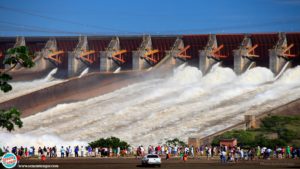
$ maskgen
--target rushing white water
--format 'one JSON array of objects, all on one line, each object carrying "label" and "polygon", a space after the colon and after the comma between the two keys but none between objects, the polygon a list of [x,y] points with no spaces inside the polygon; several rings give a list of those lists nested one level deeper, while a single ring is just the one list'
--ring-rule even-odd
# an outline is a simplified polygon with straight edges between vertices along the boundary
[{"label": "rushing white water", "polygon": [[[258,114],[287,103],[293,100],[300,98],[300,66],[287,70],[278,80],[274,82],[274,75],[269,69],[258,67],[250,69],[240,76],[236,76],[232,69],[219,67],[219,65],[214,65],[212,69],[207,75],[202,77],[202,73],[196,68],[183,65],[176,69],[173,76],[165,79],[154,79],[131,85],[113,92],[84,101],[66,104],[61,104],[42,112],[23,119],[24,127],[12,133],[11,135],[21,133],[25,135],[32,135],[36,136],[51,135],[58,136],[64,140],[79,140],[87,142],[102,137],[116,136],[127,141],[133,145],[145,144],[143,145],[163,143],[167,139],[178,137],[179,138],[185,140],[190,136],[196,137],[208,135],[242,121],[245,114]],[[35,136],[30,140],[35,140]],[[6,137],[10,138],[9,133]]]},{"label": "rushing white water", "polygon": [[20,96],[36,91],[53,85],[62,82],[62,80],[58,80],[53,78],[53,75],[57,72],[57,68],[56,68],[52,70],[51,70],[45,78],[31,81],[21,82],[14,82],[9,84],[11,84],[13,89],[7,93],[2,93],[4,92],[0,91],[0,102],[3,102]]},{"label": "rushing white water", "polygon": [[89,68],[87,68],[83,70],[79,76],[79,78],[83,77],[85,75],[89,72]]},{"label": "rushing white water", "polygon": [[0,133],[0,138],[5,138],[5,142],[4,144],[1,140],[0,142],[0,146],[2,147],[1,145],[8,145],[5,143],[14,143],[8,146],[19,146],[17,147],[23,146],[28,147],[33,146],[37,147],[42,146],[47,146],[51,147],[56,146],[60,147],[61,146],[67,146],[65,145],[72,146],[83,145],[83,146],[87,145],[87,143],[82,141],[70,140],[72,141],[66,141],[56,136],[50,135],[45,134],[45,135],[38,136],[23,134],[16,134],[12,135],[7,133]]},{"label": "rushing white water", "polygon": [[281,77],[284,72],[285,72],[287,68],[290,63],[291,62],[287,61],[279,73],[275,78],[276,81],[279,77]]},{"label": "rushing white water", "polygon": [[151,67],[146,70],[149,71],[150,71],[154,68],[152,67]]},{"label": "rushing white water", "polygon": [[119,73],[121,71],[121,67],[119,67],[112,73]]},{"label": "rushing white water", "polygon": [[255,63],[256,62],[251,62],[246,71],[247,71],[252,68],[252,67]]}]

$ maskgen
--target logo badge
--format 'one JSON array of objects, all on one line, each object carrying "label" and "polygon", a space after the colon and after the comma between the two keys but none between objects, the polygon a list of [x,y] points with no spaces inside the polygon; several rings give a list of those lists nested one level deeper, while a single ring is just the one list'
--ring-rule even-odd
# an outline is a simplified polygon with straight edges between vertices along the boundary
[{"label": "logo badge", "polygon": [[17,162],[17,156],[16,158],[15,154],[11,153],[7,153],[2,156],[2,161],[1,159],[2,165],[6,168],[12,168],[16,166]]}]

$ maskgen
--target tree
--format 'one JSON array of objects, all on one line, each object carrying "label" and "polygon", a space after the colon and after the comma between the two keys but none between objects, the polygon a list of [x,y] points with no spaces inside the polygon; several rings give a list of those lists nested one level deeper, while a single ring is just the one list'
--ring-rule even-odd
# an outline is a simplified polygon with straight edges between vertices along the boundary
[{"label": "tree", "polygon": [[125,141],[121,141],[119,138],[115,137],[112,137],[108,138],[101,138],[97,140],[90,143],[89,144],[92,148],[101,147],[113,147],[111,148],[116,149],[118,147],[120,147],[121,150],[127,149],[130,145],[126,142]]},{"label": "tree", "polygon": [[[9,82],[13,78],[7,73],[12,70],[18,65],[25,68],[30,68],[34,66],[34,64],[32,56],[29,52],[28,48],[25,46],[21,46],[17,47],[8,49],[6,53],[8,57],[4,59],[4,63],[5,65],[9,65],[11,66],[7,69],[2,70],[4,71],[0,71],[0,90],[4,92],[8,92],[13,89]],[[0,127],[6,129],[10,131],[14,130],[16,124],[20,129],[21,128],[23,124],[20,118],[21,113],[18,109],[14,108],[10,108],[9,110],[2,110],[0,108]]]},{"label": "tree", "polygon": [[181,146],[185,146],[184,147],[188,145],[183,141],[182,141],[177,138],[175,138],[171,140],[167,140],[166,143],[168,146],[179,146],[177,145]]}]

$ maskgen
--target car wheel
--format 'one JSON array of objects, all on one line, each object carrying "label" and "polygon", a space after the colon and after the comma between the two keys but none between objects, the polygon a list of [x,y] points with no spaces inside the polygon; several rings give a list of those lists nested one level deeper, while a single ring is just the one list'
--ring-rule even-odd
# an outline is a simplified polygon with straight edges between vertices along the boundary
[{"label": "car wheel", "polygon": [[161,164],[159,164],[158,166],[160,169],[161,165]]}]

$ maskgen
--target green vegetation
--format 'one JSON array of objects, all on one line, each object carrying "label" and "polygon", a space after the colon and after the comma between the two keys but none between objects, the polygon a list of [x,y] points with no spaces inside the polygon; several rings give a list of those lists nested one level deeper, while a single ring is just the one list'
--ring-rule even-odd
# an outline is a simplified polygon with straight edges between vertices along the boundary
[{"label": "green vegetation", "polygon": [[[23,46],[18,46],[20,47],[11,48],[7,50],[6,55],[10,57],[5,58],[4,62],[2,62],[6,65],[10,65],[10,68],[0,71],[0,90],[4,92],[8,92],[13,89],[9,82],[13,78],[7,73],[16,67],[18,65],[19,65],[26,68],[30,68],[34,66],[32,55],[29,54],[29,51],[27,47]],[[0,109],[0,127],[3,128],[8,129],[6,130],[10,131],[14,130],[15,125],[21,128],[23,124],[20,118],[21,112],[15,108],[10,108],[12,109],[6,110]]]},{"label": "green vegetation", "polygon": [[117,149],[115,148],[120,147],[121,150],[127,149],[130,145],[127,142],[123,141],[122,142],[119,138],[113,137],[109,137],[111,138],[101,138],[97,140],[90,143],[89,144],[92,148],[101,147],[105,147],[109,148],[110,147],[114,149]]},{"label": "green vegetation", "polygon": [[173,138],[175,139],[169,140],[166,141],[166,145],[171,146],[187,146],[187,144],[183,141],[182,141],[177,138]]},{"label": "green vegetation", "polygon": [[4,153],[2,149],[0,147],[0,157],[4,155]]},{"label": "green vegetation", "polygon": [[[226,132],[221,135],[214,138],[212,144],[213,145],[219,145],[219,141],[222,139],[227,139],[236,138],[238,141],[238,145],[244,147],[254,147],[259,145],[273,148],[277,146],[283,146],[287,145],[300,146],[299,142],[300,138],[300,116],[270,116],[262,119],[260,128],[256,129],[242,130],[235,130]],[[269,138],[268,135],[274,135],[279,136],[276,138]]]}]

